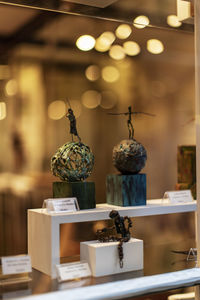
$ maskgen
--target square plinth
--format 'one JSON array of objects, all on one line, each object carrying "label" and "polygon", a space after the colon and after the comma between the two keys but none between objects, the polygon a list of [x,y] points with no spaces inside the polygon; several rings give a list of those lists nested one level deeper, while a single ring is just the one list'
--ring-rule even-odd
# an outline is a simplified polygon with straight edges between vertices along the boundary
[{"label": "square plinth", "polygon": [[54,182],[53,185],[53,197],[55,198],[59,198],[76,197],[79,205],[80,210],[81,209],[89,209],[94,208],[96,207],[95,194],[95,186],[94,182]]},{"label": "square plinth", "polygon": [[119,242],[109,242],[103,243],[98,241],[80,242],[80,259],[87,261],[90,266],[93,276],[96,277],[114,274],[126,272],[139,270],[143,269],[143,241],[138,239],[131,238],[129,242],[123,243],[123,251],[124,255],[123,264],[123,268],[120,268],[119,262],[118,249]]},{"label": "square plinth", "polygon": [[107,203],[114,205],[121,206],[133,206],[146,205],[146,174],[135,174],[131,175],[111,174],[112,175],[107,175],[106,184],[106,189]]}]

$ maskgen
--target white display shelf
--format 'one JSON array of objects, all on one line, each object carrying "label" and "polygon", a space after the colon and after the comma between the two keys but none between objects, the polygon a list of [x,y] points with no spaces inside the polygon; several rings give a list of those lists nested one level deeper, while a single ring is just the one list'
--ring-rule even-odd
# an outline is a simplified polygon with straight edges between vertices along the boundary
[{"label": "white display shelf", "polygon": [[32,209],[28,210],[28,252],[32,260],[32,266],[36,269],[55,278],[56,276],[55,265],[60,263],[60,224],[93,221],[104,220],[109,219],[109,214],[112,209],[117,209],[122,216],[136,217],[167,214],[176,213],[191,212],[196,210],[196,201],[185,203],[171,204],[161,199],[149,200],[146,206],[128,207],[122,207],[105,204],[99,204],[96,209],[83,210],[75,212],[63,213],[49,213],[44,209]]},{"label": "white display shelf", "polygon": [[97,204],[96,209],[92,209],[82,210],[74,212],[54,213],[49,213],[44,209],[30,209],[29,212],[40,214],[53,218],[58,219],[60,224],[67,223],[71,223],[93,221],[104,220],[109,219],[109,214],[112,209],[118,210],[121,216],[136,217],[167,214],[189,212],[196,211],[197,205],[196,201],[186,203],[182,203],[170,204],[167,200],[157,199],[152,200],[147,200],[147,205],[143,206],[137,206],[125,207],[110,205],[105,203],[103,204]]}]

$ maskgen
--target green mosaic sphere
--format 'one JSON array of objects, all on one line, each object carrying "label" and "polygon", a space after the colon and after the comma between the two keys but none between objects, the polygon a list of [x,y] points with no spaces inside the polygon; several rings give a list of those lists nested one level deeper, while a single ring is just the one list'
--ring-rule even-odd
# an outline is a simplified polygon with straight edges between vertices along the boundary
[{"label": "green mosaic sphere", "polygon": [[51,161],[51,168],[53,175],[57,176],[63,181],[74,182],[83,180],[87,178],[91,173],[93,168],[94,162],[94,156],[89,147],[81,142],[68,142],[59,148],[52,158]]}]

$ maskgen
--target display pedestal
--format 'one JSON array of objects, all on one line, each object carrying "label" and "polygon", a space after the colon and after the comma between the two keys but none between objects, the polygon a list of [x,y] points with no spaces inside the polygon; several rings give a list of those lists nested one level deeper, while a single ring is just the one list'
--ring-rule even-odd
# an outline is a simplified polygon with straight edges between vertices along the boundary
[{"label": "display pedestal", "polygon": [[98,241],[80,242],[80,260],[85,260],[89,263],[93,276],[96,277],[114,274],[126,272],[139,270],[143,269],[143,241],[138,239],[131,238],[129,242],[123,243],[123,249],[124,255],[123,264],[123,268],[120,268],[119,262],[118,251],[118,246],[119,242],[111,242],[103,243]]},{"label": "display pedestal", "polygon": [[110,174],[112,175],[107,175],[106,187],[107,191],[107,203],[114,205],[121,206],[131,206],[146,205],[146,174],[141,174],[123,175],[119,174],[115,175],[116,174]]},{"label": "display pedestal", "polygon": [[81,209],[89,209],[94,208],[96,207],[95,196],[95,186],[94,182],[54,182],[53,185],[53,197],[55,198],[59,198],[76,197],[79,205],[80,210]]}]

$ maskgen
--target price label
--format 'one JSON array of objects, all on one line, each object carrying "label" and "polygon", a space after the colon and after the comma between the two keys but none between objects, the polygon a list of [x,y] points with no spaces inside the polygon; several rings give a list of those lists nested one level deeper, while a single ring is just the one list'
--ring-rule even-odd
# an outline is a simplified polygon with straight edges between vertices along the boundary
[{"label": "price label", "polygon": [[76,198],[57,198],[52,199],[46,199],[44,202],[46,207],[49,212],[70,212],[77,211],[79,208],[78,203]]},{"label": "price label", "polygon": [[179,191],[167,191],[164,195],[164,199],[168,198],[170,202],[173,203],[185,203],[193,201],[193,196],[192,198],[191,190],[183,190]]},{"label": "price label", "polygon": [[74,263],[69,263],[58,265],[56,265],[57,275],[58,280],[59,282],[76,279],[78,278],[82,278],[91,276],[91,271],[87,262],[76,262]]},{"label": "price label", "polygon": [[3,257],[1,258],[2,264],[2,274],[5,275],[12,274],[16,274],[32,272],[31,260],[29,255],[24,255],[20,256],[13,256]]}]

